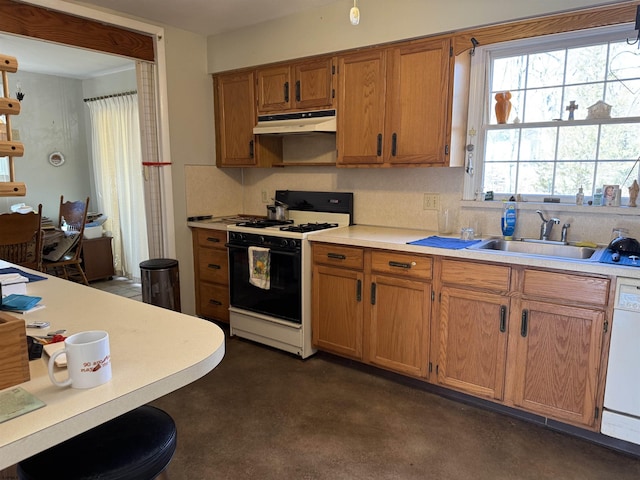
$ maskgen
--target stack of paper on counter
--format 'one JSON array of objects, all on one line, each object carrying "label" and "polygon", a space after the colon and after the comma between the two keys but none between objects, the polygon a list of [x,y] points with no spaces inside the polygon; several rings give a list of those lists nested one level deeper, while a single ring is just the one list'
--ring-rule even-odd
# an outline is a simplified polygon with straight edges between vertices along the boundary
[{"label": "stack of paper on counter", "polygon": [[29,280],[28,278],[18,273],[9,273],[5,274],[0,274],[0,281],[2,293],[3,297],[7,296],[11,294],[17,294],[22,295],[26,294],[26,285]]}]

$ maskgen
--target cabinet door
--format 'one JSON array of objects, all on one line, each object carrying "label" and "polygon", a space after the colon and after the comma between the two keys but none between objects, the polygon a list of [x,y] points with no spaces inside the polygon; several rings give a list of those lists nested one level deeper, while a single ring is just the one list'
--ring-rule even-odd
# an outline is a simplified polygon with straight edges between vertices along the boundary
[{"label": "cabinet door", "polygon": [[385,51],[381,49],[372,51],[342,56],[338,61],[339,86],[338,91],[338,103],[341,108],[338,117],[337,140],[338,150],[337,165],[379,164],[383,162],[385,104],[386,100],[385,61]]},{"label": "cabinet door", "polygon": [[523,300],[513,319],[520,321],[517,328],[512,328],[510,334],[518,344],[515,371],[514,404],[531,411],[560,420],[584,426],[594,426],[597,386],[605,312],[599,310]]},{"label": "cabinet door", "polygon": [[437,373],[438,382],[446,386],[477,395],[499,400],[503,399],[507,345],[507,321],[509,298],[501,295],[444,286],[441,293],[440,322],[440,340]]},{"label": "cabinet door", "polygon": [[388,54],[388,84],[385,143],[387,159],[389,163],[407,164],[445,164],[447,156],[445,152],[447,140],[447,130],[449,98],[450,68],[452,60],[449,53],[450,41],[446,39],[412,44],[391,49]]},{"label": "cabinet door", "polygon": [[431,284],[429,283],[380,275],[373,275],[371,287],[371,305],[369,348],[369,362],[406,374],[423,377],[427,376],[431,296]]},{"label": "cabinet door", "polygon": [[363,303],[362,298],[363,276],[362,272],[319,265],[315,265],[313,271],[312,320],[312,336],[313,344],[319,349],[328,351],[360,360],[362,359],[363,322]]},{"label": "cabinet door", "polygon": [[287,65],[258,70],[257,73],[258,97],[258,109],[259,113],[275,112],[282,112],[291,108],[291,68]]},{"label": "cabinet door", "polygon": [[224,75],[214,77],[214,83],[216,123],[216,163],[218,167],[233,166],[255,166],[256,160],[254,153],[254,143],[253,128],[256,122],[255,107],[255,88],[253,72]]},{"label": "cabinet door", "polygon": [[300,109],[323,108],[328,108],[332,106],[333,95],[332,80],[332,58],[324,59],[297,64],[294,67],[294,75],[295,79],[294,92],[295,108]]}]

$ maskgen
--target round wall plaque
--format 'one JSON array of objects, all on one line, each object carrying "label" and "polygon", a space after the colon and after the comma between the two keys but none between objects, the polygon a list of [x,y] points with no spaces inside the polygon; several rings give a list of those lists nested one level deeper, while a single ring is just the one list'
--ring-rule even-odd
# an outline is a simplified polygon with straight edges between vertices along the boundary
[{"label": "round wall plaque", "polygon": [[54,166],[57,167],[61,166],[65,162],[65,158],[63,154],[60,152],[54,152],[49,155],[49,163]]}]

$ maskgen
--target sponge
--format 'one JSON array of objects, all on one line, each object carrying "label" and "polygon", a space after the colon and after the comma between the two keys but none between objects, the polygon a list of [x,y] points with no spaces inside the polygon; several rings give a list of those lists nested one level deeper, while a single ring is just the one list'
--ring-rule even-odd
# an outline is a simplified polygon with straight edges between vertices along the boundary
[{"label": "sponge", "polygon": [[586,247],[593,248],[597,248],[598,245],[595,243],[587,241],[583,241],[581,242],[577,242],[576,241],[575,246],[580,247]]}]

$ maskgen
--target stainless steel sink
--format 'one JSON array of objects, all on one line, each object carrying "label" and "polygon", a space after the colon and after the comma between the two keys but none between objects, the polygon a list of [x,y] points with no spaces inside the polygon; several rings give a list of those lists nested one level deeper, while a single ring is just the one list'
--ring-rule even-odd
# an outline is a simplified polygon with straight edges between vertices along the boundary
[{"label": "stainless steel sink", "polygon": [[556,242],[549,242],[521,240],[506,241],[502,239],[494,239],[481,242],[470,248],[474,249],[491,250],[516,253],[530,255],[538,255],[554,257],[577,259],[590,259],[597,250],[594,248],[578,246]]}]

